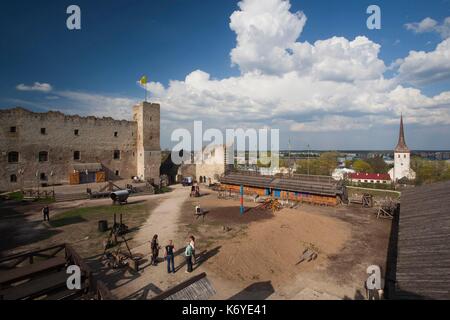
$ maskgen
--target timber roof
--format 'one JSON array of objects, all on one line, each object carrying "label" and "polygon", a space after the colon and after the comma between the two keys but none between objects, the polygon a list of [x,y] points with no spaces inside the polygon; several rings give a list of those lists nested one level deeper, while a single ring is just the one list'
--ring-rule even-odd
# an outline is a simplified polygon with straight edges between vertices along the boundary
[{"label": "timber roof", "polygon": [[291,177],[283,177],[279,178],[272,176],[261,176],[253,174],[237,173],[232,173],[221,178],[220,181],[222,184],[243,185],[249,187],[268,188],[286,191],[307,193],[331,196],[335,196],[341,193],[340,184],[330,177],[323,176],[301,175],[295,175]]},{"label": "timber roof", "polygon": [[268,176],[251,175],[240,173],[233,173],[220,178],[220,182],[224,184],[241,185],[250,187],[269,188],[270,184],[274,177]]},{"label": "timber roof", "polygon": [[397,250],[396,283],[395,297],[401,299],[450,299],[450,181],[418,187],[402,192]]}]

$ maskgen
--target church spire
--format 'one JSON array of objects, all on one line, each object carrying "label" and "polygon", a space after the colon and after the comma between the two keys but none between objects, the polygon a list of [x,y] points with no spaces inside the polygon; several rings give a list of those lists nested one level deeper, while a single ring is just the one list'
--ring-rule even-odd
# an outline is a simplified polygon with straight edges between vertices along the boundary
[{"label": "church spire", "polygon": [[395,149],[395,152],[404,153],[410,152],[410,151],[407,146],[405,141],[404,132],[403,120],[403,116],[401,115],[400,125],[399,138],[398,143]]}]

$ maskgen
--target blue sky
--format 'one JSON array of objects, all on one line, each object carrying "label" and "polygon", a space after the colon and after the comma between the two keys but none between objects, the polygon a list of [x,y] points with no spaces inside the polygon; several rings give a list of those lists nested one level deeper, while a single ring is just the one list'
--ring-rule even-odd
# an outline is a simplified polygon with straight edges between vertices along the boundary
[{"label": "blue sky", "polygon": [[[203,120],[206,127],[226,128],[231,126],[256,127],[268,126],[282,129],[281,144],[284,148],[290,136],[295,147],[303,149],[307,143],[318,149],[391,148],[395,145],[400,112],[406,114],[407,140],[412,149],[450,149],[450,98],[443,93],[450,91],[450,71],[447,62],[436,62],[436,57],[446,57],[448,47],[436,48],[447,39],[443,34],[444,22],[450,15],[450,0],[420,1],[290,1],[290,8],[281,7],[283,0],[267,0],[268,15],[279,9],[279,14],[269,18],[283,25],[285,13],[291,18],[291,25],[281,26],[279,30],[269,25],[256,26],[260,35],[253,39],[247,21],[264,19],[268,16],[250,4],[247,9],[238,8],[238,1],[225,0],[207,1],[194,0],[114,1],[4,1],[0,13],[0,109],[19,105],[36,111],[59,110],[69,113],[107,115],[120,118],[128,116],[129,104],[142,98],[145,92],[135,83],[143,73],[151,80],[152,101],[160,102],[163,110],[162,147],[170,147],[171,129],[188,126],[195,120]],[[344,39],[328,53],[329,42],[320,50],[313,48],[310,56],[295,54],[278,67],[269,55],[262,60],[267,45],[284,49],[298,46],[296,42],[313,44],[318,40],[326,41],[335,37]],[[315,80],[321,89],[313,95],[296,93],[295,85],[278,97],[279,91],[273,93],[273,100],[258,94],[257,87],[271,86],[274,81],[280,81],[279,87],[284,88],[282,81],[298,81],[298,88]],[[73,3],[79,5],[82,13],[82,31],[69,31],[66,27],[66,8]],[[371,4],[378,4],[382,11],[382,30],[368,30],[366,26],[366,8]],[[335,73],[331,82],[324,66],[331,70],[342,55],[343,67],[353,70],[350,77]],[[287,40],[280,44],[269,35],[273,32],[299,34],[295,41]],[[367,70],[365,57],[374,55],[384,66],[378,66],[368,75],[361,75]],[[433,28],[406,28],[407,23],[419,23],[428,16],[437,23]],[[438,54],[423,57],[411,56],[410,60],[391,65],[398,59],[408,58],[412,50]],[[344,96],[365,91],[361,88],[371,88],[369,94],[345,101]],[[357,50],[350,42],[361,35],[368,40]],[[233,28],[230,24],[230,16],[239,11],[246,13],[245,18],[237,18]],[[306,24],[295,13],[301,11],[307,17]],[[32,91],[34,83],[50,85]],[[369,103],[357,110],[356,101]],[[229,55],[237,46],[239,52],[235,57]],[[247,43],[236,41],[241,34]],[[431,74],[440,74],[439,79],[434,79]],[[423,72],[414,72],[423,65]],[[233,111],[227,112],[229,102]],[[378,51],[371,44],[380,45]],[[292,64],[291,59],[302,62]]]}]

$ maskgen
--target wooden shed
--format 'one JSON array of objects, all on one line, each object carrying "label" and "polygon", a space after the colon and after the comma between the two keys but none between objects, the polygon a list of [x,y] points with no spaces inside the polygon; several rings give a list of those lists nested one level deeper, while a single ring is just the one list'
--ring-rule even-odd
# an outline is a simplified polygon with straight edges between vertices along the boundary
[{"label": "wooden shed", "polygon": [[257,194],[261,196],[272,196],[275,198],[321,205],[335,206],[339,203],[339,199],[344,198],[345,189],[341,184],[330,177],[323,176],[301,175],[295,175],[287,177],[264,176],[253,173],[243,172],[231,173],[221,178],[220,181],[223,189],[238,193],[241,185],[244,186],[244,190],[245,194]]}]

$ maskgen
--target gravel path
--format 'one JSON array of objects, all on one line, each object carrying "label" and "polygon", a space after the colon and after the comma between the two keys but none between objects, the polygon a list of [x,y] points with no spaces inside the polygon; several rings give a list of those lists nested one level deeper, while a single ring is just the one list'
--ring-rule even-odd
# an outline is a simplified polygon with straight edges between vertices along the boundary
[{"label": "gravel path", "polygon": [[[139,231],[134,238],[134,242],[139,244],[151,241],[154,234],[158,234],[159,242],[162,246],[170,240],[174,240],[177,239],[177,223],[181,212],[181,208],[183,203],[189,195],[190,189],[188,188],[184,188],[178,185],[173,187],[174,190],[168,195],[168,198],[162,199],[160,204],[152,212],[144,225],[142,225]],[[150,253],[149,245],[144,247],[146,247],[145,254]],[[140,247],[139,251],[143,251]]]},{"label": "gravel path", "polygon": [[[154,234],[158,234],[160,246],[164,247],[169,240],[174,240],[176,250],[183,249],[185,245],[183,242],[184,235],[177,234],[178,228],[178,220],[180,216],[183,203],[189,196],[190,188],[184,188],[180,186],[174,186],[172,192],[162,199],[160,205],[153,210],[148,219],[133,239],[132,249],[134,253],[139,253],[144,254],[144,259],[147,260],[141,267],[139,274],[134,276],[133,282],[126,279],[116,282],[116,289],[112,289],[113,294],[120,299],[147,299],[162,291],[167,289],[179,283],[196,274],[196,272],[188,275],[184,271],[184,267],[177,271],[176,274],[168,274],[166,268],[166,262],[161,262],[156,266],[149,266],[150,254],[150,242]],[[181,253],[175,257],[175,267],[180,266],[184,260],[183,254]],[[160,260],[164,255],[164,248],[160,252]]]}]

